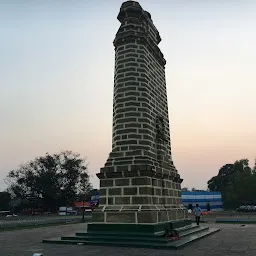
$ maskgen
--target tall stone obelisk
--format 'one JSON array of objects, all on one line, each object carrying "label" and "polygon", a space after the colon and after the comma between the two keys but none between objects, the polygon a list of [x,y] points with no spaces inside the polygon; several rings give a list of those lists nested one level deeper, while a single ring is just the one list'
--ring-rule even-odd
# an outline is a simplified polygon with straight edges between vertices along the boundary
[{"label": "tall stone obelisk", "polygon": [[[204,226],[191,225],[191,220],[187,218],[186,211],[181,203],[181,179],[172,162],[165,74],[165,60],[158,46],[161,40],[158,31],[154,25],[149,13],[143,10],[139,3],[132,1],[127,1],[121,6],[118,18],[121,24],[114,41],[115,51],[115,66],[114,87],[112,152],[98,175],[100,182],[100,205],[92,214],[92,222],[88,226],[86,233],[78,233],[74,236],[53,240],[44,238],[43,243],[77,244],[148,248],[175,249],[188,243],[218,231],[220,228],[211,228]],[[174,242],[174,238],[179,240]]]},{"label": "tall stone obelisk", "polygon": [[113,109],[113,121],[112,150],[104,166],[97,175],[100,180],[100,206],[93,214],[93,223],[106,223],[155,224],[173,221],[184,221],[187,213],[181,203],[181,178],[174,166],[172,161],[167,98],[165,72],[165,66],[166,62],[162,53],[158,46],[161,40],[159,33],[154,25],[150,14],[142,8],[138,2],[128,1],[121,6],[118,18],[121,24],[114,40],[115,52],[114,92]]}]

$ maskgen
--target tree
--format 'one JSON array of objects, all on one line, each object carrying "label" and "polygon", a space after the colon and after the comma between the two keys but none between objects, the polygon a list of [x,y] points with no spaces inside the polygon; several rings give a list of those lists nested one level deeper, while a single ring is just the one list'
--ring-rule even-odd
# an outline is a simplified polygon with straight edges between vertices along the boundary
[{"label": "tree", "polygon": [[187,192],[190,190],[186,187],[185,187],[181,189],[182,191]]},{"label": "tree", "polygon": [[10,205],[11,198],[11,194],[5,191],[1,192],[0,193],[0,211],[4,211],[9,210],[10,206],[9,203]]},{"label": "tree", "polygon": [[47,153],[45,156],[36,158],[24,165],[21,165],[18,169],[10,171],[5,180],[8,186],[8,191],[17,198],[24,198],[33,197],[42,198],[42,200],[44,207],[52,211],[56,211],[58,206],[72,205],[79,191],[86,186],[91,186],[89,180],[88,169],[84,159],[79,156],[81,155],[71,152],[73,151],[63,151],[59,153],[51,155]]},{"label": "tree", "polygon": [[87,174],[85,173],[80,176],[80,185],[78,189],[78,194],[81,199],[82,200],[89,201],[91,196],[92,186],[87,180]]},{"label": "tree", "polygon": [[250,201],[254,201],[254,195],[256,191],[256,175],[253,174],[253,170],[250,168],[248,159],[243,159],[235,161],[233,164],[227,164],[221,167],[219,171],[217,176],[212,177],[208,182],[208,189],[211,191],[220,191],[222,194],[223,203],[226,208],[232,208],[236,207],[243,202]]},{"label": "tree", "polygon": [[247,159],[240,159],[242,160],[235,161],[234,165],[234,169],[235,173],[251,173],[252,171],[251,167],[249,165],[249,160]]},{"label": "tree", "polygon": [[254,160],[254,167],[252,169],[252,173],[255,174],[256,174],[256,157]]}]

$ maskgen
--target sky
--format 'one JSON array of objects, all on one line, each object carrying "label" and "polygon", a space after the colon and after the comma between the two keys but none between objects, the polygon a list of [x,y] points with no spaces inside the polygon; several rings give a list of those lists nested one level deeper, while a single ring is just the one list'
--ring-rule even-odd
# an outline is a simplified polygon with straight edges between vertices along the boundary
[{"label": "sky", "polygon": [[[95,188],[100,187],[96,174],[105,163],[111,150],[114,61],[114,52],[113,41],[120,24],[116,18],[123,1],[117,0],[68,0],[22,0],[0,0],[0,129],[0,191],[5,188],[4,178],[10,170],[47,152],[54,153],[63,150],[71,150],[79,153],[87,159],[91,180]],[[173,161],[183,180],[183,186],[205,189],[210,178],[216,175],[222,165],[247,157],[253,165],[256,154],[256,100],[256,32],[256,2],[252,0],[231,0],[227,1],[215,0],[141,0],[140,3],[144,9],[150,12],[155,25],[159,30],[162,40],[159,46],[167,60],[166,75]]]}]

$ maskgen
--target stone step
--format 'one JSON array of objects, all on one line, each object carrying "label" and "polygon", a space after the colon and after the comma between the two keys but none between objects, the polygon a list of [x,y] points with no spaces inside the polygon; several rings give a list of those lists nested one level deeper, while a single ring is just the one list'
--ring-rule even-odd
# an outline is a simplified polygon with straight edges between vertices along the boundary
[{"label": "stone step", "polygon": [[65,237],[61,237],[62,240],[77,240],[86,242],[95,241],[106,241],[129,242],[135,242],[139,240],[140,242],[147,243],[166,243],[168,242],[167,238],[163,237],[155,237],[153,236],[149,237],[133,236],[134,237],[128,236],[122,236],[116,237],[118,236],[113,237],[109,236],[105,234],[106,235],[96,236],[90,236],[92,235],[85,236],[81,236]]},{"label": "stone step", "polygon": [[184,231],[196,228],[198,228],[198,225],[194,223],[193,224],[184,226],[180,228],[176,228],[175,230],[179,233]]},{"label": "stone step", "polygon": [[43,238],[42,243],[59,244],[71,244],[78,245],[76,244],[81,243],[81,241],[77,240],[61,240],[61,237],[57,237],[59,238],[49,239],[44,239]]},{"label": "stone step", "polygon": [[184,237],[190,235],[195,234],[200,232],[209,230],[209,227],[207,226],[199,226],[199,227],[187,230],[184,231],[179,233],[180,238],[181,237]]},{"label": "stone step", "polygon": [[135,236],[146,237],[152,237],[152,234],[147,233],[143,233],[127,232],[126,233],[120,232],[106,232],[96,231],[98,232],[86,233],[81,232],[74,234],[77,236],[84,236],[82,237],[89,236],[102,236],[106,235],[114,237],[127,236],[131,236],[131,237]]},{"label": "stone step", "polygon": [[[129,229],[117,231],[105,230],[97,230],[89,231],[89,233],[83,232],[78,232],[77,231],[76,236],[89,236],[87,235],[94,236],[99,236],[106,235],[115,237],[126,236],[135,236],[146,237],[151,238],[153,234],[155,236],[153,237],[161,237],[165,236],[165,232],[164,227],[162,231],[155,232],[154,234],[151,233],[147,231],[148,232],[143,232],[143,230],[136,232],[131,232],[126,230],[130,230]],[[179,228],[175,228],[175,229],[179,234],[182,230],[183,231],[189,230],[194,228],[198,228],[198,226],[194,224],[189,225],[188,223],[185,227]],[[174,226],[180,224],[174,222],[173,224]],[[191,223],[189,219],[187,222],[190,223]]]},{"label": "stone step", "polygon": [[104,240],[98,241],[91,241],[71,240],[54,240],[48,239],[50,240],[43,240],[43,243],[63,244],[77,244],[90,245],[105,246],[124,247],[143,248],[155,248],[160,249],[160,248],[164,249],[168,248],[168,243],[162,244],[145,243],[141,243],[138,241],[127,242],[107,241],[102,241]]},{"label": "stone step", "polygon": [[[137,240],[139,236],[141,241],[148,241],[153,242],[158,241],[162,243],[166,242],[167,240],[166,238],[162,237],[158,237],[150,235],[138,235],[138,233],[133,235],[129,234],[120,236],[120,234],[114,233],[108,234],[104,233],[100,234],[98,233],[94,234],[82,233],[76,233],[76,236],[72,237],[62,237],[62,240],[80,240],[84,241],[103,240],[110,241],[114,239],[118,241],[127,241],[131,240],[132,241]],[[179,233],[180,237],[184,237],[193,234],[203,231],[205,231],[209,229],[209,227],[205,226],[198,226],[196,225],[195,227],[188,229],[189,228],[183,229],[183,231]]]},{"label": "stone step", "polygon": [[208,228],[208,229],[197,233],[186,236],[179,240],[172,243],[172,247],[176,248],[177,249],[182,247],[192,242],[200,239],[204,237],[212,234],[221,230],[218,228]]},{"label": "stone step", "polygon": [[163,244],[143,242],[138,241],[128,241],[124,242],[114,241],[107,241],[103,240],[97,241],[91,241],[71,240],[63,240],[60,239],[56,240],[43,240],[43,243],[62,244],[84,245],[107,246],[122,247],[141,248],[163,249],[174,249],[176,248],[172,246],[173,242],[166,242]]},{"label": "stone step", "polygon": [[86,232],[76,232],[75,235],[78,236],[87,236],[89,234]]},{"label": "stone step", "polygon": [[121,241],[113,240],[109,241],[103,240],[99,238],[95,240],[88,240],[88,237],[85,236],[84,239],[80,237],[80,239],[75,239],[78,237],[73,237],[70,239],[66,236],[64,240],[62,239],[53,239],[43,240],[43,243],[72,244],[91,245],[126,247],[144,248],[167,249],[177,249],[188,244],[192,242],[219,231],[219,229],[217,228],[210,228],[202,231],[185,236],[180,239],[180,240],[172,242],[167,242],[166,239],[164,243],[163,244],[163,239],[161,242],[157,240],[151,241],[153,242],[145,241],[137,236],[133,241],[129,240],[130,241]]}]

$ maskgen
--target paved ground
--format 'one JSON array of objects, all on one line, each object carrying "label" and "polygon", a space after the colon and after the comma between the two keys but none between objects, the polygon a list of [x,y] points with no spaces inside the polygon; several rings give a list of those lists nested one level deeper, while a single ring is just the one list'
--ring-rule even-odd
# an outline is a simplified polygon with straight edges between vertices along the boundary
[{"label": "paved ground", "polygon": [[235,256],[239,255],[250,256],[256,256],[256,225],[249,225],[245,226],[228,224],[210,224],[221,228],[221,231],[201,240],[198,241],[178,251],[172,251],[145,249],[140,249],[109,247],[73,245],[64,245],[44,244],[40,243],[43,238],[50,238],[65,235],[72,235],[78,231],[86,231],[86,224],[74,224],[62,226],[39,228],[38,229],[22,230],[4,232],[0,232],[0,256],[12,256],[14,255],[31,256],[36,252],[40,252],[44,254],[44,256],[59,256],[70,255],[74,256],[78,255],[95,256],[109,256],[145,256],[152,255],[161,256],[174,255],[199,256],[203,255],[210,256],[226,256],[230,255]]}]

